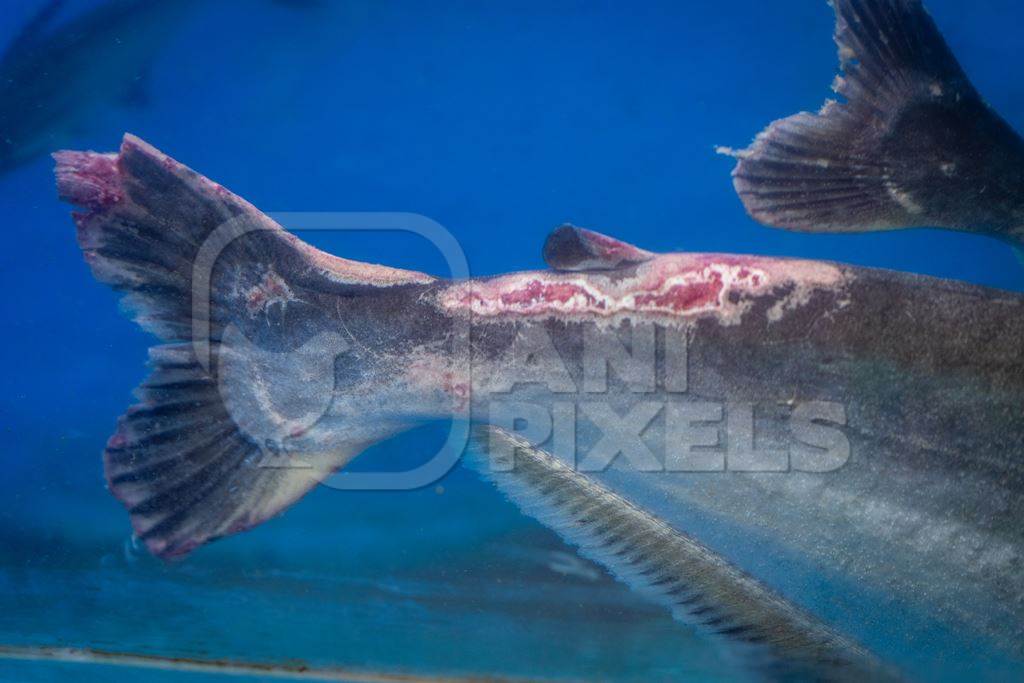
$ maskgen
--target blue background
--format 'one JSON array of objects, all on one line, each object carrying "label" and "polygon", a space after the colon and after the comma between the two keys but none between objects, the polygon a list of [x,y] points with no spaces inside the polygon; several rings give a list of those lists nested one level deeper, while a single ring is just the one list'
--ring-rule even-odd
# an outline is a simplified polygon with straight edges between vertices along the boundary
[{"label": "blue background", "polygon": [[[821,106],[836,70],[832,14],[824,1],[638,2],[412,2],[223,0],[198,4],[181,23],[138,28],[172,36],[147,74],[148,101],[125,106],[106,98],[88,117],[75,118],[70,146],[108,151],[128,130],[268,211],[410,211],[436,219],[457,237],[475,275],[539,267],[541,243],[549,230],[566,221],[619,236],[652,250],[714,251],[801,256],[956,278],[1007,289],[1024,289],[1024,272],[1008,246],[983,237],[926,230],[855,236],[798,235],[759,227],[746,216],[730,185],[731,160],[714,154],[715,145],[744,146],[771,120]],[[321,489],[281,519],[166,568],[131,548],[126,514],[103,489],[99,453],[141,376],[149,338],[118,312],[115,295],[92,280],[76,245],[67,207],[56,201],[49,158],[40,158],[0,178],[0,319],[2,323],[0,393],[0,643],[89,645],[181,655],[303,661],[368,669],[565,677],[673,678],[683,672],[713,678],[733,671],[728,660],[586,564],[558,569],[572,552],[466,472],[457,469],[439,488],[404,494],[349,494]],[[931,11],[983,95],[1018,129],[1024,128],[1023,5],[1011,0],[930,0]],[[444,274],[444,261],[430,245],[407,234],[304,234],[304,238],[341,256]],[[438,436],[427,431],[379,448],[373,456],[399,465]],[[40,2],[13,0],[0,19],[0,42],[9,42]],[[11,679],[51,676],[41,667],[10,666]],[[0,106],[46,107],[46,102],[2,102]],[[89,2],[71,2],[70,11],[87,11]],[[106,64],[88,66],[102,77]]]}]

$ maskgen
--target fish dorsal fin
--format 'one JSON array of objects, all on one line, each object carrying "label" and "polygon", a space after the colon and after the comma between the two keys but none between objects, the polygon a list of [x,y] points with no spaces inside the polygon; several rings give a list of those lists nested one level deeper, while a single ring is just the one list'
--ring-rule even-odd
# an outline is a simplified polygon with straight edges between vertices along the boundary
[{"label": "fish dorsal fin", "polygon": [[543,249],[544,260],[550,268],[563,271],[577,271],[610,270],[647,261],[654,257],[654,254],[630,244],[602,234],[567,224],[556,229],[548,236]]}]

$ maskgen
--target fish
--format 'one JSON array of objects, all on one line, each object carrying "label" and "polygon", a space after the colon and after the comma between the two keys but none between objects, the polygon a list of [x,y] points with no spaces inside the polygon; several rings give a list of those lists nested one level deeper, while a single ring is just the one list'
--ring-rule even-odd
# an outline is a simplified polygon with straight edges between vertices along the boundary
[{"label": "fish", "polygon": [[[653,520],[673,534],[649,538],[669,581],[689,579],[671,568],[688,546],[704,563],[728,563],[701,597],[733,637],[780,628],[771,642],[792,642],[784,633],[841,634],[828,649],[855,674],[872,658],[911,676],[940,680],[981,670],[1011,675],[1024,671],[1024,495],[1024,345],[1024,295],[946,279],[820,261],[735,254],[657,253],[571,224],[554,229],[542,250],[546,269],[456,280],[329,255],[304,242],[244,200],[136,137],[126,134],[117,153],[56,152],[57,192],[76,209],[77,240],[94,277],[122,294],[124,308],[159,341],[149,353],[150,372],[102,453],[107,487],[128,511],[133,532],[156,557],[179,560],[208,542],[253,528],[287,509],[373,444],[436,419],[492,427],[563,462],[569,470],[648,516],[640,526],[623,529],[597,507],[590,521],[611,544],[648,536]],[[573,520],[589,504],[540,481],[536,493]],[[486,447],[496,473],[519,470],[500,437]],[[759,607],[775,599],[790,606],[784,625]],[[619,560],[611,553],[597,556],[607,567]]]},{"label": "fish", "polygon": [[[476,427],[475,440],[483,446],[473,461],[481,472],[524,511],[541,520],[630,587],[664,606],[680,621],[729,643],[733,650],[725,653],[733,657],[740,653],[751,673],[780,679],[798,677],[817,680],[899,680],[899,676],[862,647],[796,607],[692,537],[671,526],[543,450],[505,430],[491,426]],[[496,441],[502,442],[501,451],[515,458],[515,465],[495,471],[489,458],[478,456]]]},{"label": "fish", "polygon": [[818,113],[802,113],[771,123],[746,150],[720,149],[738,158],[733,174],[735,188],[749,214],[762,224],[796,231],[838,233],[929,227],[979,233],[1007,242],[1019,251],[1024,241],[1024,140],[981,96],[949,47],[921,0],[831,0],[837,19],[835,34],[841,69],[832,86],[842,101],[828,100]]},{"label": "fish", "polygon": [[8,172],[69,143],[75,134],[87,127],[87,118],[100,106],[108,104],[142,104],[148,99],[148,76],[151,66],[196,3],[192,0],[108,0],[66,21],[61,21],[60,16],[66,3],[61,0],[48,0],[17,35],[0,58],[0,173]]}]

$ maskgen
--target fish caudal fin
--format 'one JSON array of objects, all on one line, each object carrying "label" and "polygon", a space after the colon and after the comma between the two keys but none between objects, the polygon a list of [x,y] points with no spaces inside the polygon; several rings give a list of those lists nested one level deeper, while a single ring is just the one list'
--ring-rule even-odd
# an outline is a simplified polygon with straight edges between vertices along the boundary
[{"label": "fish caudal fin", "polygon": [[140,324],[164,342],[150,350],[151,374],[135,393],[141,402],[123,415],[103,455],[109,489],[128,507],[135,532],[159,557],[179,556],[210,540],[249,528],[277,514],[375,440],[368,432],[354,433],[336,441],[312,438],[318,419],[330,403],[335,377],[332,351],[343,349],[327,312],[345,315],[337,301],[347,301],[356,309],[341,325],[356,326],[369,308],[358,301],[392,284],[429,281],[428,276],[352,262],[324,254],[297,239],[249,204],[134,137],[126,136],[119,153],[59,152],[54,155],[60,197],[85,210],[75,215],[80,245],[95,277],[124,294],[124,303]]},{"label": "fish caudal fin", "polygon": [[[282,511],[361,451],[361,447],[321,454],[304,453],[294,462],[283,461],[241,429],[225,402],[215,373],[207,372],[198,361],[191,343],[157,346],[150,350],[151,374],[135,392],[140,401],[123,415],[104,452],[104,467],[109,489],[129,510],[134,533],[153,554],[166,558],[183,556],[204,543],[253,527]],[[214,345],[215,356],[222,347]]]},{"label": "fish caudal fin", "polygon": [[497,427],[480,427],[474,434],[475,447],[467,460],[522,510],[542,522],[578,548],[583,555],[603,565],[622,582],[670,610],[676,619],[695,627],[720,640],[759,673],[778,680],[887,680],[895,678],[873,655],[783,599],[703,545],[543,451]]},{"label": "fish caudal fin", "polygon": [[980,98],[920,0],[832,0],[837,19],[836,38],[843,72],[833,86],[844,102],[829,101],[818,114],[803,113],[775,122],[745,151],[720,150],[740,159],[733,173],[735,187],[751,216],[765,224],[799,231],[850,232],[918,227],[932,227],[981,232],[1017,243],[1024,242],[1024,141]]}]

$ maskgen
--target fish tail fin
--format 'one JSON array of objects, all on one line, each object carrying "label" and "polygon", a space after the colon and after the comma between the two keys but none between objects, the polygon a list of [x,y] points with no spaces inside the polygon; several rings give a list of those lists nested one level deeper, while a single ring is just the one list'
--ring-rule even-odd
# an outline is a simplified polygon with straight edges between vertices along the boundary
[{"label": "fish tail fin", "polygon": [[323,254],[290,234],[248,203],[132,136],[125,136],[119,153],[56,152],[57,187],[62,198],[84,209],[75,215],[79,243],[95,277],[125,295],[123,302],[139,324],[164,342],[150,350],[151,374],[135,392],[141,402],[123,415],[103,454],[109,490],[129,508],[133,529],[153,553],[162,557],[180,556],[213,539],[247,529],[279,513],[382,435],[356,431],[335,441],[314,437],[316,424],[332,400],[337,354],[344,352],[343,340],[332,329],[382,325],[381,321],[367,319],[373,309],[364,299],[383,295],[385,289],[429,280],[429,276],[348,261]]},{"label": "fish tail fin", "polygon": [[979,96],[920,0],[831,0],[838,20],[835,35],[843,72],[832,86],[845,102],[829,101],[818,114],[803,113],[772,123],[746,151],[720,150],[739,158],[733,176],[736,189],[750,215],[763,224],[800,231],[847,232],[926,227],[982,232],[1016,243],[1024,242],[1024,141]]}]

